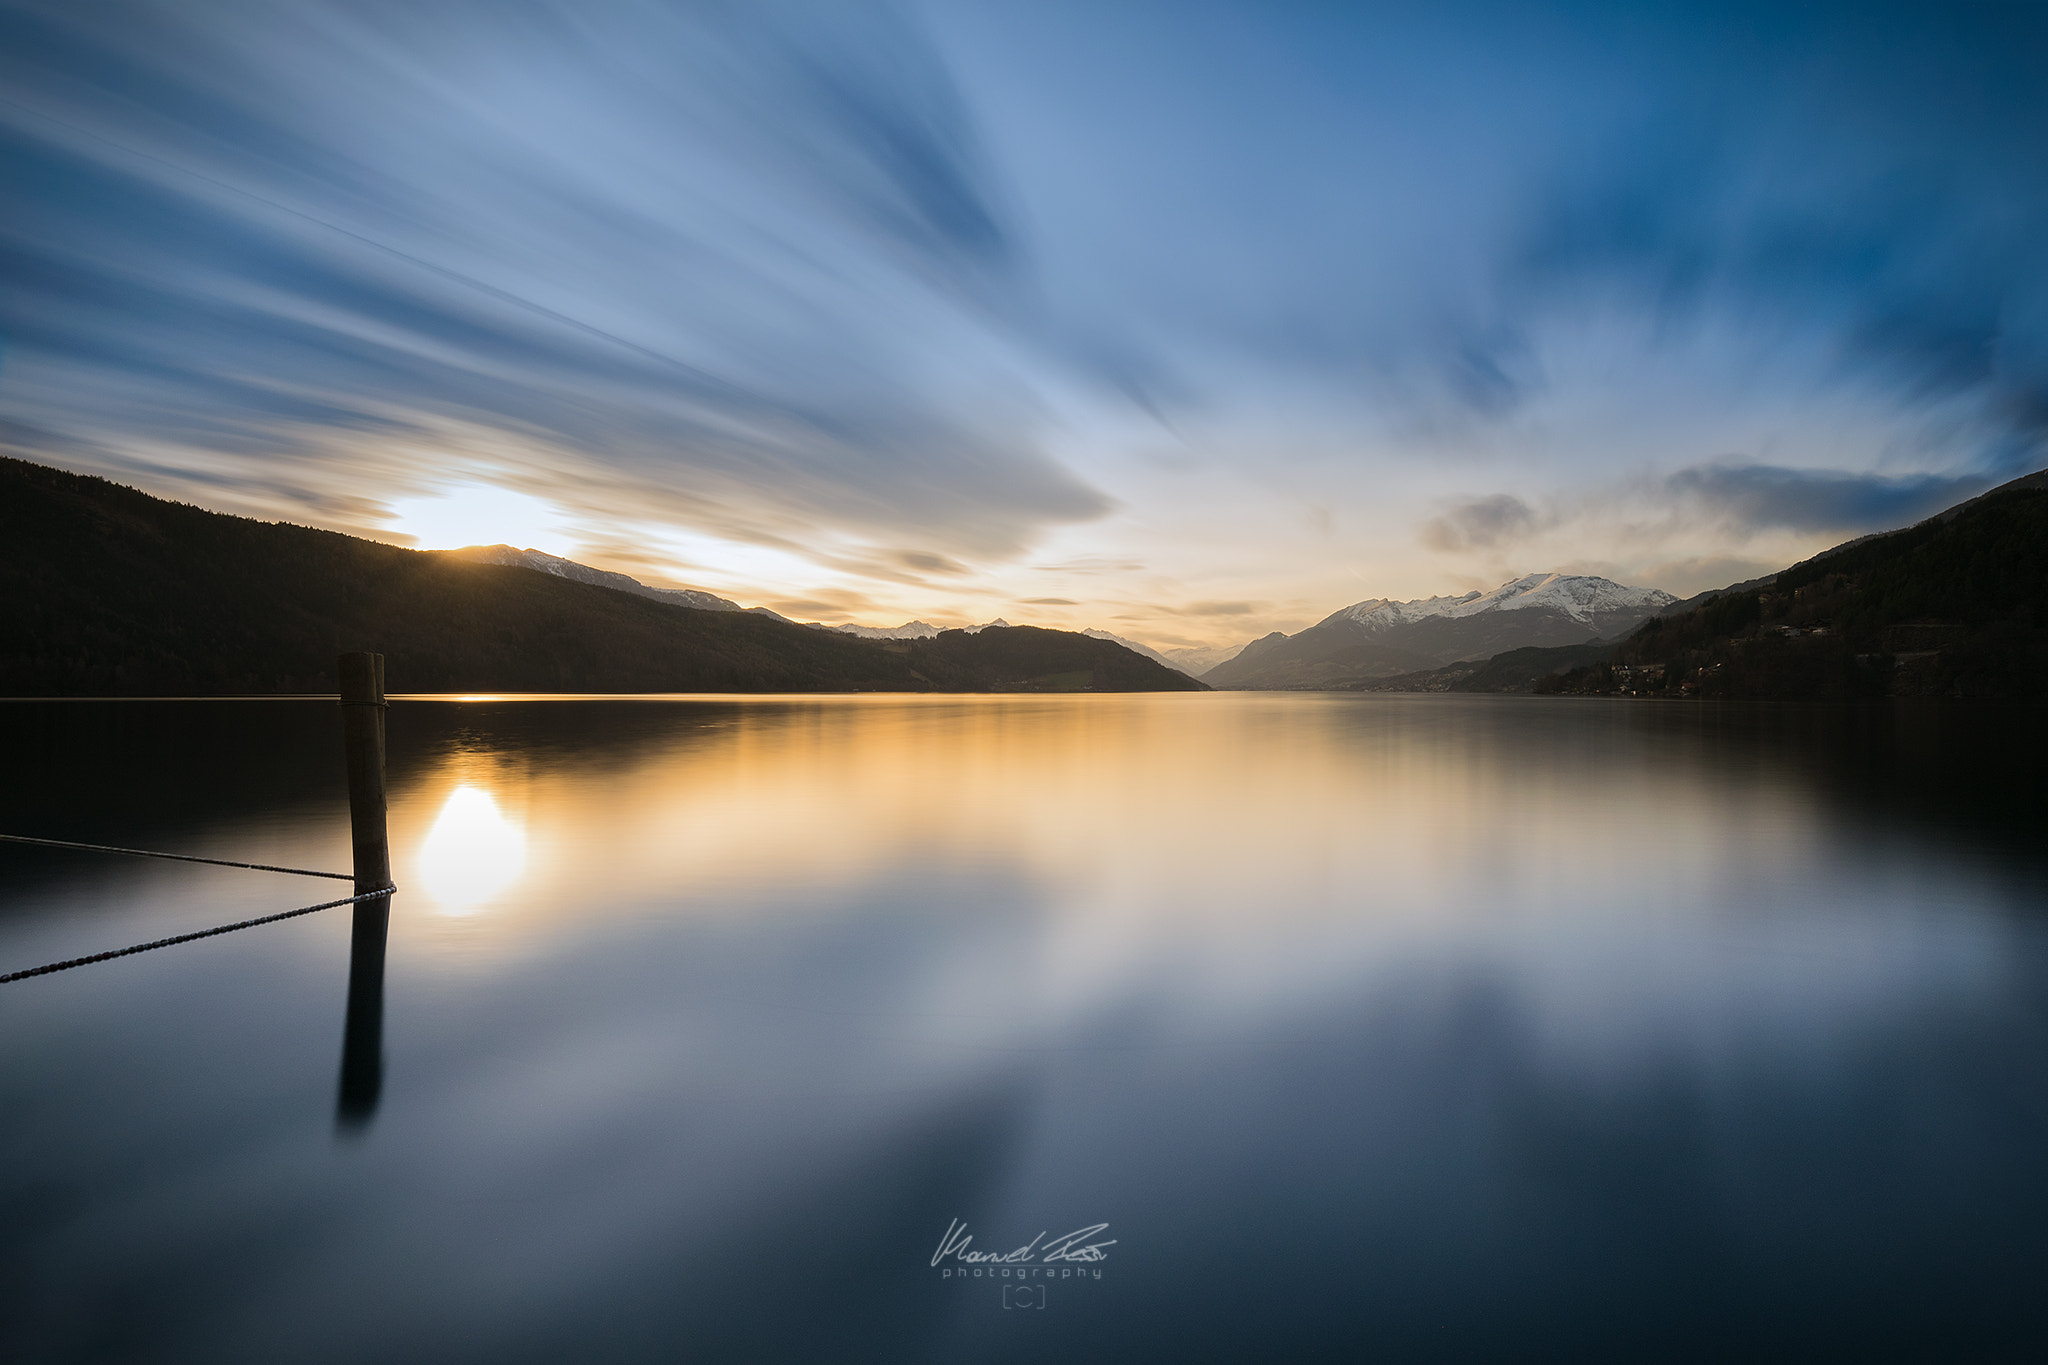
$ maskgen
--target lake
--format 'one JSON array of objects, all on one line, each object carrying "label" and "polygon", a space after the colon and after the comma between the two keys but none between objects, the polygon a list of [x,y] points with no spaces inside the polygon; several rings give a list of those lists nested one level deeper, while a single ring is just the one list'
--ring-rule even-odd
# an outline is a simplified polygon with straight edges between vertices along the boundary
[{"label": "lake", "polygon": [[[393,898],[378,1079],[340,1095],[352,912],[346,908],[0,987],[0,1359],[15,1362],[1013,1361],[2040,1359],[2048,1321],[2048,859],[2040,834],[2048,724],[2030,708],[1786,707],[1479,697],[1220,693],[1123,696],[396,700],[389,713]],[[349,856],[337,710],[330,701],[0,702],[8,766],[0,831],[346,872]],[[347,888],[278,875],[0,844],[0,973],[312,903]]]}]

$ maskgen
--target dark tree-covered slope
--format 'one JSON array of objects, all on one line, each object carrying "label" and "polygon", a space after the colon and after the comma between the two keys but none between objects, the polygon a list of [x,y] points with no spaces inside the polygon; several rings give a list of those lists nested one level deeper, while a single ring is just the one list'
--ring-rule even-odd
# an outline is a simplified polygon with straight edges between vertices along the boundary
[{"label": "dark tree-covered slope", "polygon": [[1606,659],[1616,647],[1615,641],[1590,640],[1580,644],[1549,647],[1527,647],[1500,653],[1483,662],[1463,662],[1386,678],[1350,684],[1343,690],[1409,692],[1528,693],[1545,677]]},{"label": "dark tree-covered slope", "polygon": [[1792,567],[1763,585],[1726,593],[1682,615],[1651,620],[1618,647],[1608,660],[1538,683],[1538,691],[1815,699],[1868,696],[2033,697],[2048,695],[2048,489],[2014,485],[1910,528],[1859,540]]},{"label": "dark tree-covered slope", "polygon": [[1015,644],[966,636],[906,652],[745,612],[696,610],[520,568],[404,549],[324,531],[233,517],[163,500],[99,479],[0,458],[0,695],[193,695],[332,691],[335,654],[364,648],[384,652],[392,691],[983,691],[1035,686],[1095,690],[1184,690],[1192,681],[1112,643],[1060,632],[1032,631]]},{"label": "dark tree-covered slope", "polygon": [[1026,626],[981,628],[978,632],[946,631],[929,639],[876,643],[882,648],[901,652],[920,672],[938,676],[966,675],[981,680],[981,685],[998,690],[1064,691],[1207,691],[1209,686],[1113,642],[1073,633]]}]

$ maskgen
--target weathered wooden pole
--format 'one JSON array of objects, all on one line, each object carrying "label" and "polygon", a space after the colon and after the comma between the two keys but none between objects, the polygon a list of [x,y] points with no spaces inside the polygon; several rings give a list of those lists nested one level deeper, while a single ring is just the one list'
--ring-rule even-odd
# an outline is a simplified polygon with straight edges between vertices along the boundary
[{"label": "weathered wooden pole", "polygon": [[[338,668],[350,810],[355,894],[359,895],[392,886],[386,821],[384,656],[376,653],[356,653],[339,656]],[[381,1009],[390,896],[357,902],[354,909],[347,1011],[336,1121],[345,1129],[361,1129],[374,1114],[380,1096],[383,1066]]]},{"label": "weathered wooden pole", "polygon": [[384,657],[377,653],[354,653],[339,656],[338,666],[351,823],[355,893],[359,895],[391,885],[386,818]]}]

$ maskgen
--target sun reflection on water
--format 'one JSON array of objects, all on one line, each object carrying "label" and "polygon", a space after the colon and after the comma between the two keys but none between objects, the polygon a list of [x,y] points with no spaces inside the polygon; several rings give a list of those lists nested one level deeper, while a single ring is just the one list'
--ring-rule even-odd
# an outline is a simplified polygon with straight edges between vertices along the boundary
[{"label": "sun reflection on water", "polygon": [[[527,941],[625,915],[754,915],[763,904],[823,906],[859,900],[860,888],[958,878],[1013,893],[1035,908],[1047,970],[1071,984],[1156,962],[1159,954],[1214,958],[1233,979],[1248,974],[1247,942],[1333,962],[1331,937],[1366,948],[1391,936],[1499,932],[1514,922],[1614,905],[1606,886],[1692,885],[1723,864],[1731,842],[1751,869],[1796,856],[1814,834],[1806,804],[1769,784],[1743,784],[1739,795],[1679,765],[1584,761],[1575,726],[1515,726],[1516,709],[1248,696],[1231,697],[675,699],[653,714],[621,700],[466,704],[456,743],[393,806],[394,829],[419,831],[418,883],[437,908],[458,916],[491,902],[490,934],[460,938],[459,954],[518,952]],[[542,722],[578,736],[577,746],[535,742]],[[1654,915],[1665,902],[1629,894],[1628,915]]]},{"label": "sun reflection on water", "polygon": [[517,881],[526,864],[527,836],[522,825],[506,816],[489,790],[464,782],[450,792],[422,845],[417,859],[418,883],[445,914],[469,914],[506,891]]},{"label": "sun reflection on water", "polygon": [[[1547,1037],[1601,1039],[1612,1015],[1581,1000],[1601,972],[1664,1003],[1679,1028],[1729,982],[1715,955],[1760,942],[1742,924],[1785,923],[1818,894],[1905,915],[1917,894],[1885,857],[1831,826],[1828,805],[1768,762],[1730,759],[1715,714],[1540,705],[1536,700],[1174,695],[1157,697],[809,698],[541,701],[466,705],[444,718],[429,760],[397,786],[391,820],[426,915],[395,920],[405,960],[459,972],[539,959],[652,917],[716,937],[830,919],[960,951],[911,992],[932,1016],[1069,1021],[1141,996],[1205,1021],[1292,1010],[1429,961],[1513,962],[1522,998],[1544,1001]],[[1759,990],[1796,1012],[1824,990],[1880,1004],[1912,961],[1883,930],[1861,958],[1840,957],[1821,975],[1795,942],[1769,945],[1768,961],[1801,964]],[[1597,951],[1617,942],[1629,966],[1601,966]]]}]

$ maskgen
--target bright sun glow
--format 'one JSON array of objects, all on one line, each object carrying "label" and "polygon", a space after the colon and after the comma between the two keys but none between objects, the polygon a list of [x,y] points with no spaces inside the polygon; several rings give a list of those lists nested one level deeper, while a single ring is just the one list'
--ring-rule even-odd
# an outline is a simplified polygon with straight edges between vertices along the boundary
[{"label": "bright sun glow", "polygon": [[526,862],[526,835],[522,827],[502,814],[492,796],[480,787],[464,784],[453,789],[425,840],[418,857],[418,877],[424,889],[446,913],[467,914],[502,893],[516,881]]},{"label": "bright sun glow", "polygon": [[515,548],[533,548],[565,556],[575,548],[575,534],[565,525],[566,517],[554,504],[537,497],[482,482],[452,485],[439,494],[398,500],[390,505],[388,516],[393,531],[411,537],[420,549],[454,549],[474,545],[510,544]]}]

